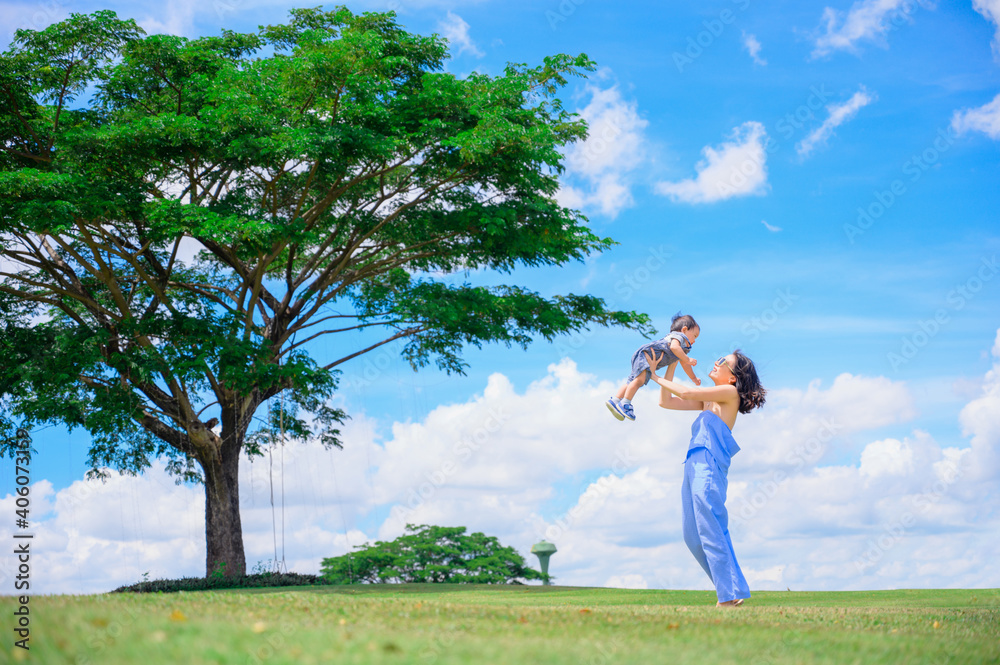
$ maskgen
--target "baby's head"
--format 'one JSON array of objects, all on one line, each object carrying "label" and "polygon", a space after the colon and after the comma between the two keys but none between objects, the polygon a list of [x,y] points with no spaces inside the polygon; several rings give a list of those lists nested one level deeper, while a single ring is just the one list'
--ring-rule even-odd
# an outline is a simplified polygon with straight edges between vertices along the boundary
[{"label": "baby's head", "polygon": [[678,312],[672,319],[671,328],[671,332],[679,332],[685,334],[692,345],[700,334],[700,328],[691,315],[683,315]]}]

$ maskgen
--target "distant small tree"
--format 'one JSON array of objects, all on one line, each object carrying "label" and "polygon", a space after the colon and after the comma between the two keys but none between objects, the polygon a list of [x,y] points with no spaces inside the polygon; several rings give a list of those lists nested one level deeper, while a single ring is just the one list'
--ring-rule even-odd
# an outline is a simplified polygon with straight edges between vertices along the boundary
[{"label": "distant small tree", "polygon": [[422,582],[500,584],[518,583],[522,580],[543,580],[547,577],[537,570],[527,567],[523,558],[514,548],[502,546],[497,539],[478,532],[466,535],[466,527],[446,527],[408,524],[404,535],[390,542],[377,541],[374,545],[366,544],[358,547],[358,552],[322,560],[321,572],[331,584],[366,583],[399,583]]}]

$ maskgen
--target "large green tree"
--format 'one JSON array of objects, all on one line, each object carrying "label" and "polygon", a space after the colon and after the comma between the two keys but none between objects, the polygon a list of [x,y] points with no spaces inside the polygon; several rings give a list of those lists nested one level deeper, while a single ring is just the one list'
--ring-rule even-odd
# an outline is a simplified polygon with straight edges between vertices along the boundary
[{"label": "large green tree", "polygon": [[478,533],[466,534],[466,527],[447,527],[407,524],[405,534],[392,541],[357,546],[357,551],[336,557],[322,559],[321,573],[331,584],[378,583],[453,583],[506,584],[519,583],[523,580],[545,580],[547,576],[525,565],[524,559],[514,548],[501,545],[497,538]]},{"label": "large green tree", "polygon": [[[342,8],[294,10],[286,24],[198,39],[146,34],[133,22],[106,11],[74,16],[40,31],[19,30],[0,63],[0,429],[54,422],[89,431],[93,474],[111,468],[138,474],[159,456],[182,478],[205,483],[207,572],[246,573],[239,509],[239,455],[261,453],[252,418],[281,394],[286,433],[339,446],[337,426],[347,415],[329,405],[341,364],[393,340],[403,340],[402,354],[416,369],[433,361],[447,372],[463,372],[462,347],[489,342],[521,345],[600,323],[650,332],[645,315],[608,310],[599,298],[583,295],[544,296],[522,287],[455,285],[434,276],[479,268],[506,273],[520,266],[554,266],[581,259],[614,243],[590,232],[582,215],[555,202],[563,147],[586,136],[585,122],[562,108],[556,94],[568,77],[594,69],[587,57],[552,56],[536,67],[510,64],[500,76],[473,74],[463,79],[444,72],[446,40],[406,33],[391,14],[355,14]],[[316,359],[310,341],[333,334],[335,357]],[[356,330],[382,331],[359,345]]]}]

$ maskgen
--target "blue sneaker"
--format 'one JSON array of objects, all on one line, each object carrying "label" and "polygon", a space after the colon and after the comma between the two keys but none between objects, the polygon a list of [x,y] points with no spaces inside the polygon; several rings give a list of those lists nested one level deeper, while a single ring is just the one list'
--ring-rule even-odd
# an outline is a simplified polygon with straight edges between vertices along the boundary
[{"label": "blue sneaker", "polygon": [[609,410],[616,419],[620,421],[624,420],[625,416],[620,409],[620,405],[618,399],[613,397],[606,401],[606,405]]},{"label": "blue sneaker", "polygon": [[636,420],[635,419],[634,411],[631,403],[620,403],[618,406],[621,411],[625,417],[632,421]]}]

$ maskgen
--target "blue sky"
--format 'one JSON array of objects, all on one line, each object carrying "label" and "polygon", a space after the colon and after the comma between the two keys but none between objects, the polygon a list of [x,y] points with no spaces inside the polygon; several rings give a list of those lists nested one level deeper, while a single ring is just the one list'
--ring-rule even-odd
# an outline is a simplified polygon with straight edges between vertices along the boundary
[{"label": "blue sky", "polygon": [[[959,552],[996,549],[998,420],[997,336],[1000,325],[1000,50],[1000,2],[804,2],[602,3],[595,0],[536,2],[442,2],[432,1],[349,4],[354,11],[394,9],[409,31],[444,34],[453,44],[449,72],[499,74],[507,62],[539,63],[546,54],[586,52],[600,68],[587,79],[571,81],[563,99],[591,123],[590,139],[569,149],[560,200],[587,213],[593,230],[621,243],[605,254],[565,267],[447,276],[448,280],[520,284],[547,294],[592,292],[619,307],[648,313],[663,333],[677,310],[694,315],[703,331],[691,354],[707,368],[713,359],[739,345],[756,363],[773,399],[760,413],[741,417],[734,434],[745,450],[732,464],[731,510],[766,495],[766,507],[750,511],[733,534],[756,588],[863,588],[1000,585],[1000,579],[948,565],[943,537]],[[689,418],[657,409],[653,390],[641,392],[635,424],[618,424],[604,411],[602,397],[627,375],[630,355],[643,340],[629,331],[596,329],[586,334],[520,349],[468,349],[466,377],[411,371],[390,348],[344,366],[341,400],[352,416],[344,453],[297,452],[283,473],[295,481],[290,549],[300,573],[317,569],[319,559],[370,539],[398,536],[408,498],[456,454],[448,443],[477,435],[491,442],[440,484],[408,517],[482,529],[526,551],[541,534],[558,535],[553,570],[565,584],[707,587],[676,534],[675,499]],[[155,577],[200,573],[204,557],[199,490],[156,475],[93,486],[83,483],[86,436],[53,429],[38,433],[34,477],[47,512],[39,528],[51,531],[49,592],[99,591],[152,570]],[[15,27],[41,27],[70,13],[112,8],[148,29],[195,36],[283,21],[290,4],[229,1],[124,4],[54,1],[42,4],[3,2],[6,45]],[[255,493],[244,514],[249,561],[271,557],[270,507]],[[926,495],[934,498],[899,538],[885,536]],[[836,424],[815,455],[801,453],[826,417]],[[84,516],[80,494],[108,503],[105,517]],[[243,495],[259,491],[260,462],[248,467]],[[186,526],[142,530],[139,513]],[[892,544],[875,560],[861,558],[879,538]],[[811,524],[789,518],[809,498]],[[342,350],[316,345],[318,358]]]}]

